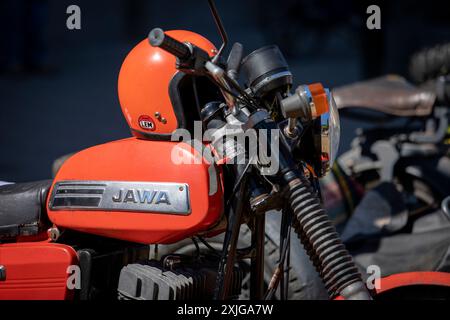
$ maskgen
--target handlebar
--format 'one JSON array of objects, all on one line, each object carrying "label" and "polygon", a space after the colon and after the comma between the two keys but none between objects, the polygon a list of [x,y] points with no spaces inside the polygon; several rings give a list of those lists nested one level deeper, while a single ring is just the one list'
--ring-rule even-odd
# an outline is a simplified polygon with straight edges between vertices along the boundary
[{"label": "handlebar", "polygon": [[150,43],[153,47],[158,47],[172,54],[181,60],[185,60],[190,58],[192,53],[191,49],[188,45],[177,40],[173,38],[166,34],[161,28],[156,28],[150,31],[148,38]]}]

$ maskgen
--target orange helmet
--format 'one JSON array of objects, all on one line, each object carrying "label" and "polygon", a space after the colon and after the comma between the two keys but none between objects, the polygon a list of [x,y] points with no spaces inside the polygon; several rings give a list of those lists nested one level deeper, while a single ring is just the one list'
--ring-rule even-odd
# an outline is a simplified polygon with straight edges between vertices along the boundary
[{"label": "orange helmet", "polygon": [[[118,81],[118,92],[120,104],[124,115],[133,135],[141,138],[158,139],[170,138],[171,134],[176,128],[186,128],[186,113],[182,104],[183,99],[179,95],[179,86],[184,75],[176,69],[176,58],[172,55],[159,48],[152,47],[146,39],[138,44],[127,56],[121,68]],[[217,51],[214,45],[207,39],[193,32],[180,30],[166,32],[170,36],[182,42],[189,42],[201,48],[212,55]]]}]

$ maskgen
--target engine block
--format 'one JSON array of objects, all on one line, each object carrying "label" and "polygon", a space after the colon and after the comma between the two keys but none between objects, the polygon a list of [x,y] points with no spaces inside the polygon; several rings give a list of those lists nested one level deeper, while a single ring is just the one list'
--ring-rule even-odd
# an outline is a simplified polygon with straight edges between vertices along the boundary
[{"label": "engine block", "polygon": [[[118,298],[121,300],[205,300],[212,299],[214,291],[217,273],[217,264],[213,263],[203,263],[199,262],[181,263],[177,266],[168,268],[162,261],[151,260],[146,262],[130,264],[122,269],[119,280],[118,291]],[[243,271],[237,265],[233,270],[232,280],[230,286],[229,295],[228,299],[234,299],[238,297],[241,291],[243,276]]]}]

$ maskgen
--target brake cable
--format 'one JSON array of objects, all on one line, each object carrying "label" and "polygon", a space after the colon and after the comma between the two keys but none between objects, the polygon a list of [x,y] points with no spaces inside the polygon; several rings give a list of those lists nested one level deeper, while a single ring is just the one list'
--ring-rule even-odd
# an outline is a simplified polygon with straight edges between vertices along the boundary
[{"label": "brake cable", "polygon": [[[264,298],[264,300],[271,300],[277,289],[283,274],[286,260],[287,251],[289,246],[290,241],[291,227],[290,229],[291,223],[291,219],[288,217],[284,217],[281,228],[282,237],[280,237],[280,248],[282,245],[282,250],[280,254],[280,258],[277,266],[274,271]],[[285,215],[286,213],[282,213]]]},{"label": "brake cable", "polygon": [[220,256],[220,253],[213,247],[202,237],[201,236],[197,236],[196,238],[215,255],[218,256]]}]

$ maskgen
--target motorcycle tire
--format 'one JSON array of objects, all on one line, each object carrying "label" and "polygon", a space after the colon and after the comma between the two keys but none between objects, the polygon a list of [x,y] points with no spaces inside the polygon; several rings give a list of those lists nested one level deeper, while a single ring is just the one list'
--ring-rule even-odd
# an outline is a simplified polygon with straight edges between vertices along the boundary
[{"label": "motorcycle tire", "polygon": [[[292,230],[291,234],[289,272],[289,279],[287,300],[328,300],[329,297],[322,280],[314,267],[296,234]],[[280,212],[274,211],[270,211],[266,216],[265,245],[265,254],[264,258],[266,283],[269,283],[273,273],[278,265],[280,249],[280,236],[281,216]],[[241,229],[240,238],[250,244],[251,234],[249,228]],[[280,300],[280,292],[278,289],[275,295],[275,299]]]}]

